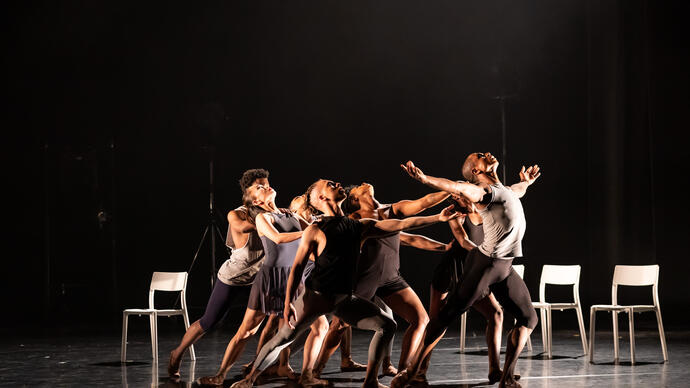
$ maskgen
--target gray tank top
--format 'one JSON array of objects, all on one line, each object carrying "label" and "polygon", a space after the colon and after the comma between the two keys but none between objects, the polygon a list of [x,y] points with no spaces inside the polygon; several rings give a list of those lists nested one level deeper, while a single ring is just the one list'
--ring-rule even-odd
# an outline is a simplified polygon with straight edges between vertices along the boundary
[{"label": "gray tank top", "polygon": [[523,208],[517,194],[500,183],[491,185],[490,201],[487,207],[478,211],[483,219],[484,240],[478,248],[484,255],[494,258],[509,259],[522,256],[522,247],[521,243],[526,229],[526,223]]},{"label": "gray tank top", "polygon": [[483,223],[478,225],[473,224],[469,217],[466,217],[464,221],[463,226],[469,238],[472,242],[478,246],[482,244],[484,237]]},{"label": "gray tank top", "polygon": [[[236,247],[232,238],[230,229],[229,227],[226,239],[226,244],[232,251],[229,259],[222,264],[218,272],[218,279],[225,284],[235,286],[242,286],[251,285],[264,260],[264,254],[263,245],[261,239],[256,231],[250,232],[248,239],[245,245],[241,247]],[[234,209],[246,213],[247,209],[243,206]]]}]

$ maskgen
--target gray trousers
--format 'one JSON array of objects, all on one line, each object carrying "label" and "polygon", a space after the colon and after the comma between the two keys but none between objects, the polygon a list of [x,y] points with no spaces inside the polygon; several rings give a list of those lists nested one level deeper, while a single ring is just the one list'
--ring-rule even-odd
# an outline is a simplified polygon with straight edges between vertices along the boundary
[{"label": "gray trousers", "polygon": [[257,370],[262,371],[275,362],[278,358],[281,351],[292,343],[301,333],[305,332],[318,317],[331,312],[353,327],[366,330],[370,330],[375,332],[370,344],[368,356],[370,361],[375,359],[377,369],[383,358],[387,353],[397,326],[391,315],[387,314],[371,301],[365,300],[353,295],[338,294],[334,295],[329,295],[316,292],[307,288],[298,298],[294,304],[296,312],[296,320],[291,323],[294,329],[287,324],[282,327],[275,336],[262,347],[254,364]]}]

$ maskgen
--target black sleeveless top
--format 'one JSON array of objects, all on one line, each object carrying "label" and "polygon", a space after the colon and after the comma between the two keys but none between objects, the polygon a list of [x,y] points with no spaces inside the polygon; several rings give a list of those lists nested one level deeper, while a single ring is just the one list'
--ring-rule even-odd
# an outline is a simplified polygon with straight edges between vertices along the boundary
[{"label": "black sleeveless top", "polygon": [[[400,263],[400,233],[396,233],[390,236],[372,239],[369,239],[363,244],[358,263],[358,273],[361,278],[366,278],[369,273],[383,274],[376,286],[397,277],[399,273]],[[387,219],[400,219],[393,211],[390,205],[385,210]]]},{"label": "black sleeveless top", "polygon": [[484,241],[484,236],[483,223],[478,225],[473,224],[469,217],[465,217],[464,221],[463,226],[467,234],[469,239],[478,246]]},{"label": "black sleeveless top", "polygon": [[320,255],[316,258],[314,268],[306,282],[306,286],[312,290],[326,294],[351,294],[352,292],[357,261],[360,251],[363,225],[359,222],[344,216],[333,216],[331,217],[323,217],[317,224],[326,237],[326,245]]}]

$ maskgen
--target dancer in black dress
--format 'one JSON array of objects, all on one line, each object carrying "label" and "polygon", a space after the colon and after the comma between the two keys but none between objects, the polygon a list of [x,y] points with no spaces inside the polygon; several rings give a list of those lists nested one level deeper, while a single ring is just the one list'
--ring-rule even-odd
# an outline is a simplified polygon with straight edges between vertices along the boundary
[{"label": "dancer in black dress", "polygon": [[445,306],[440,309],[437,317],[431,320],[425,333],[424,344],[412,365],[397,375],[390,384],[394,388],[403,388],[419,371],[420,365],[443,335],[449,323],[490,292],[494,293],[500,304],[517,319],[516,326],[509,334],[504,368],[499,387],[521,387],[514,377],[514,370],[518,357],[537,322],[537,317],[528,290],[523,281],[512,268],[512,258],[522,256],[521,242],[526,228],[524,213],[519,198],[523,196],[529,186],[541,175],[536,165],[520,171],[528,177],[525,181],[508,188],[502,185],[496,174],[497,160],[489,153],[473,153],[468,156],[463,165],[463,175],[468,182],[458,182],[426,175],[410,161],[402,167],[410,176],[431,187],[458,195],[462,194],[477,206],[483,220],[484,240],[480,246],[469,252],[460,285],[453,292]]},{"label": "dancer in black dress", "polygon": [[[343,216],[340,206],[346,196],[341,184],[326,180],[318,180],[306,191],[309,204],[324,213],[322,220],[309,226],[304,233],[288,280],[284,316],[288,324],[283,326],[277,335],[262,348],[251,372],[245,379],[234,384],[235,388],[251,386],[262,371],[276,360],[281,349],[287,346],[316,319],[324,314],[332,312],[346,322],[358,328],[375,331],[369,350],[368,367],[363,386],[370,388],[380,388],[376,373],[396,328],[395,322],[371,302],[352,295],[356,262],[362,242],[368,238],[375,238],[453,218],[457,215],[447,208],[440,215],[424,217],[414,217],[403,220],[386,220],[380,221],[368,220],[356,221]],[[294,304],[290,302],[297,289],[310,253],[316,255],[315,267],[307,281],[305,290]]]},{"label": "dancer in black dress", "polygon": [[[442,243],[420,235],[402,232],[386,237],[367,240],[363,245],[357,268],[357,283],[354,293],[363,299],[372,300],[376,297],[380,298],[390,309],[408,322],[408,327],[403,338],[398,368],[405,368],[418,347],[429,319],[422,303],[417,295],[400,274],[400,244],[426,250],[443,252],[448,250],[451,245]],[[433,193],[415,200],[404,200],[389,204],[382,204],[375,198],[373,186],[367,182],[357,186],[351,186],[346,189],[347,198],[343,204],[343,209],[354,219],[372,219],[376,220],[399,219],[417,214],[444,201],[449,195],[444,192]],[[343,323],[335,319],[332,323],[318,362],[317,370],[322,369],[337,346]],[[383,361],[382,375],[395,375],[398,371],[390,365],[390,351]]]}]

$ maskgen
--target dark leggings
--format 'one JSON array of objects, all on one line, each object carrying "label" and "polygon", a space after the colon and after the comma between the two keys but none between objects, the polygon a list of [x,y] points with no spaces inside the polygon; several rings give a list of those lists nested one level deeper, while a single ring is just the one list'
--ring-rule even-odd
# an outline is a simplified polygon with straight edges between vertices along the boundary
[{"label": "dark leggings", "polygon": [[512,259],[497,259],[486,256],[476,249],[470,251],[465,262],[463,275],[460,283],[448,298],[448,302],[439,312],[438,316],[430,321],[425,338],[425,344],[429,344],[436,340],[446,329],[451,321],[463,313],[479,300],[492,292],[503,307],[507,311],[517,319],[516,327],[522,326],[534,329],[538,321],[536,312],[532,305],[530,294],[523,280],[512,267]]},{"label": "dark leggings", "polygon": [[238,294],[241,287],[228,285],[216,279],[211,295],[209,298],[206,309],[203,316],[199,320],[200,325],[205,332],[211,329],[215,325],[222,320],[229,311],[233,300]]}]

